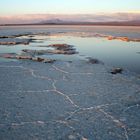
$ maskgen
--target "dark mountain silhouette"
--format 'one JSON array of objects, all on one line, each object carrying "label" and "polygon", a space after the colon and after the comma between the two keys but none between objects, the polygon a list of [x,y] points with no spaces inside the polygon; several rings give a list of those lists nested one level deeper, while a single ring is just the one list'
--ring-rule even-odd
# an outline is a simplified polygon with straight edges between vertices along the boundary
[{"label": "dark mountain silhouette", "polygon": [[38,23],[22,24],[3,24],[3,26],[16,25],[99,25],[114,26],[140,26],[140,20],[124,21],[116,21],[100,22],[88,22],[74,21],[70,21],[62,20],[57,18],[55,19],[44,20]]},{"label": "dark mountain silhouette", "polygon": [[57,18],[55,19],[45,20],[40,22],[40,24],[45,24],[47,23],[52,24],[50,23],[54,24],[53,23],[57,24],[61,23],[65,23],[66,21],[61,20]]},{"label": "dark mountain silhouette", "polygon": [[50,19],[52,20],[48,20],[44,21],[46,20],[39,22],[41,23],[36,23],[39,24],[54,24],[58,25],[56,24],[60,25],[63,24],[61,25],[65,24],[68,25],[66,24],[71,25],[110,25],[114,26],[112,25],[117,26],[140,26],[140,20],[126,21],[118,21],[104,22],[87,22],[73,21],[66,21],[58,19]]}]

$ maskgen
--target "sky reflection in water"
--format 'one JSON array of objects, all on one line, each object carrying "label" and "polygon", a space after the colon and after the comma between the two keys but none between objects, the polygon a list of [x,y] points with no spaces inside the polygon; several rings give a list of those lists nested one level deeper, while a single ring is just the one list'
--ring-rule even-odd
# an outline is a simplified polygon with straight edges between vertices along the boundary
[{"label": "sky reflection in water", "polygon": [[[35,49],[40,50],[45,49],[47,48],[42,46],[46,46],[50,44],[59,43],[64,43],[74,45],[77,50],[80,53],[76,55],[68,55],[70,56],[64,55],[44,55],[44,57],[54,58],[55,57],[56,59],[67,60],[84,59],[87,57],[91,57],[96,58],[108,65],[122,67],[126,69],[128,69],[133,72],[140,73],[140,54],[137,52],[140,52],[140,43],[138,42],[125,42],[117,40],[112,40],[110,41],[104,38],[87,37],[67,36],[61,36],[57,35],[59,36],[49,36],[42,42],[35,43],[31,43],[28,47],[24,45],[10,46],[0,46],[1,53],[20,53],[22,49]],[[41,46],[43,47],[38,47]]]},{"label": "sky reflection in water", "polygon": [[[117,40],[107,40],[106,38],[98,37],[94,37],[93,38],[92,33],[96,33],[108,35],[119,36],[126,36],[130,38],[139,38],[140,34],[140,27],[125,27],[119,26],[121,27],[109,26],[20,26],[22,27],[14,26],[16,27],[9,26],[7,27],[3,26],[5,27],[0,27],[0,35],[14,35],[18,34],[37,33],[43,32],[44,33],[48,33],[48,36],[35,36],[35,38],[40,39],[44,39],[42,40],[38,40],[38,41],[27,46],[26,45],[6,46],[1,45],[0,48],[0,53],[20,53],[22,49],[35,49],[39,50],[46,49],[46,47],[38,47],[41,46],[46,46],[50,44],[60,43],[64,43],[72,45],[76,48],[79,53],[80,54],[74,55],[45,55],[42,57],[46,57],[59,59],[66,60],[85,59],[85,57],[91,57],[96,58],[104,62],[105,64],[117,67],[122,67],[129,70],[140,74],[140,42],[125,42]],[[80,34],[84,34],[82,33],[90,35],[90,37],[85,36],[80,38]],[[0,58],[1,61],[4,61],[4,59]],[[49,35],[50,33],[56,35]],[[79,33],[79,35],[75,34]],[[27,38],[27,36],[24,37]]]}]

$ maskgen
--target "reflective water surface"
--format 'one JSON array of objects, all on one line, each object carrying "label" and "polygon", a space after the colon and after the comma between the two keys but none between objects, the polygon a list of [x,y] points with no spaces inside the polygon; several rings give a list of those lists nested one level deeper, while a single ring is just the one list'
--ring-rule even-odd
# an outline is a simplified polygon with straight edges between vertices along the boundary
[{"label": "reflective water surface", "polygon": [[[91,57],[96,58],[108,65],[114,66],[117,67],[121,67],[123,68],[140,74],[140,42],[128,42],[117,40],[107,40],[107,38],[101,37],[97,37],[90,35],[89,37],[89,34],[94,33],[98,33],[107,35],[120,36],[126,36],[132,38],[140,38],[140,27],[117,27],[111,26],[113,27],[101,26],[29,26],[23,27],[0,27],[0,35],[10,35],[30,33],[38,33],[42,32],[45,33],[49,33],[49,35],[41,36],[37,35],[31,38],[33,38],[39,39],[27,45],[14,45],[10,46],[4,45],[0,45],[0,53],[16,53],[20,54],[22,49],[33,49],[37,50],[48,49],[46,46],[50,44],[60,43],[64,43],[69,44],[74,46],[79,53],[75,55],[51,55],[47,54],[42,57],[53,58],[63,60],[69,60],[84,59],[87,57]],[[88,35],[83,37],[80,33],[88,33]],[[0,58],[1,61],[7,61],[6,59]],[[75,35],[78,31],[79,35]],[[71,33],[72,34],[67,34],[67,33]],[[20,37],[20,38],[24,38],[24,37]],[[25,36],[26,39],[27,37]]]}]

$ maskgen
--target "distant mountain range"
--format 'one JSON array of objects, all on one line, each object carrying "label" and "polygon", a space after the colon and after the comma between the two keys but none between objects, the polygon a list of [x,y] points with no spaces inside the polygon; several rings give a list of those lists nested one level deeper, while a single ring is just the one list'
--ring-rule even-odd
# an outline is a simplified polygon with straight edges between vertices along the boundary
[{"label": "distant mountain range", "polygon": [[46,20],[42,21],[39,23],[36,24],[49,24],[64,25],[62,24],[71,25],[109,25],[124,26],[140,26],[140,20],[125,21],[116,21],[102,22],[88,22],[74,21],[66,21],[58,19],[53,19],[49,20]]},{"label": "distant mountain range", "polygon": [[124,21],[115,21],[99,22],[89,22],[73,21],[66,21],[59,19],[55,18],[57,19],[44,20],[38,23],[22,24],[3,24],[3,26],[16,25],[100,25],[115,26],[140,26],[140,20]]}]

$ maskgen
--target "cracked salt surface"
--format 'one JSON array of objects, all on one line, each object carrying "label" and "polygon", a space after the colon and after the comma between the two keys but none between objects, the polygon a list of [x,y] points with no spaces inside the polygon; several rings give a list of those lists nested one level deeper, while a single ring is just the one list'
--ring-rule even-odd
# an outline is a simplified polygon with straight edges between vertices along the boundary
[{"label": "cracked salt surface", "polygon": [[90,64],[85,61],[79,61],[65,62],[58,61],[53,64],[32,63],[24,61],[22,63],[18,62],[1,63],[0,66],[0,89],[0,136],[2,140],[21,139],[60,140],[74,139],[75,140],[127,140],[138,140],[139,138],[140,126],[139,115],[140,106],[139,102],[140,98],[140,86],[135,81],[135,76],[121,74],[115,75],[110,74],[105,66],[101,64]]}]

